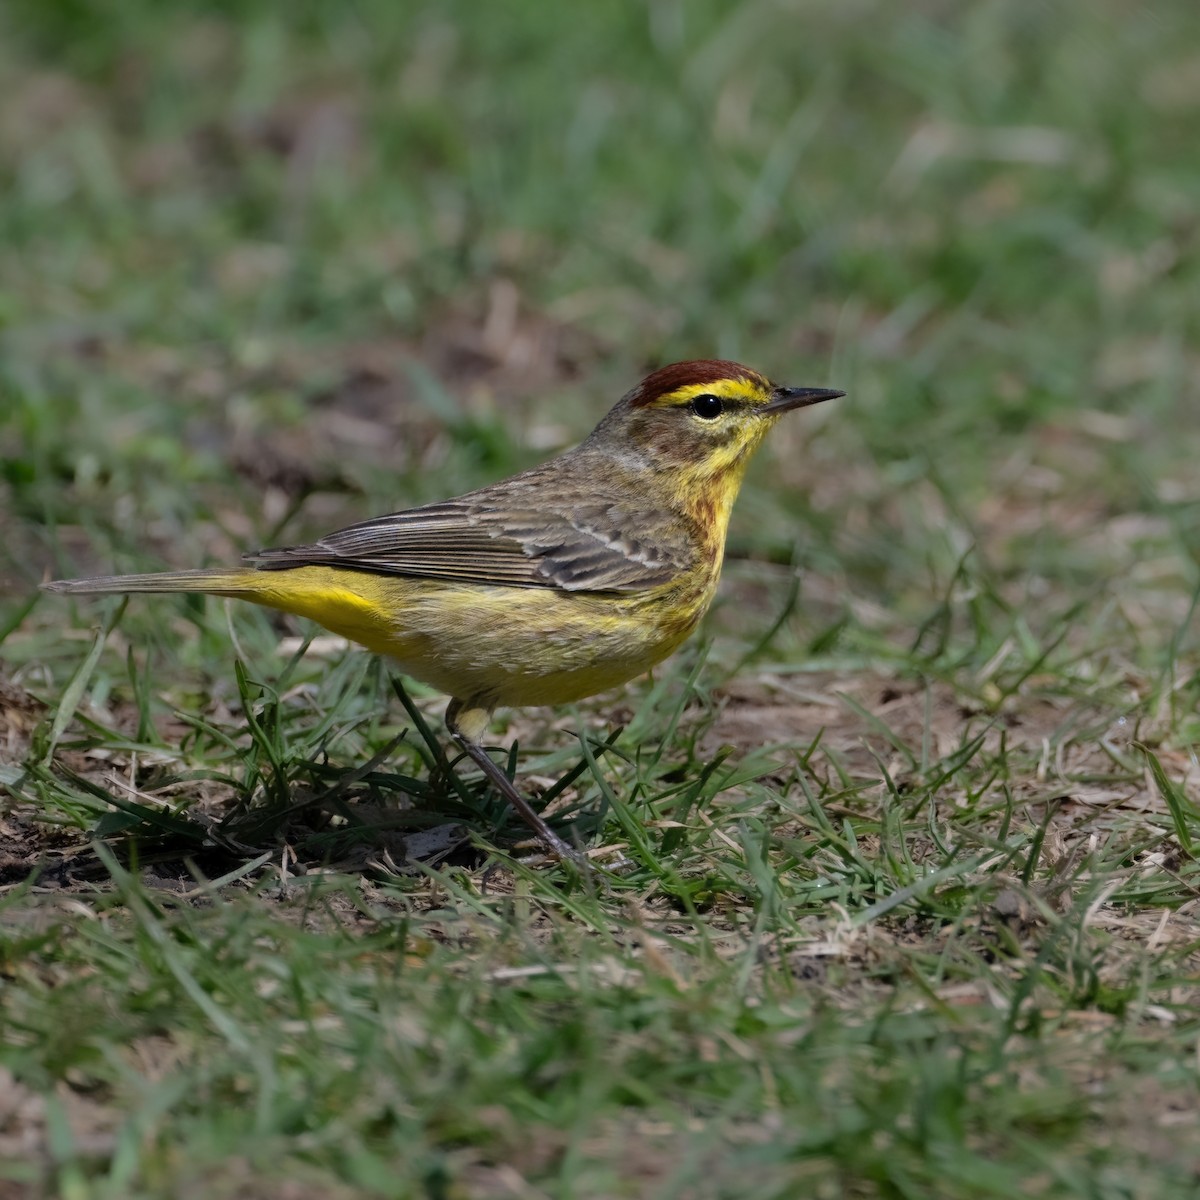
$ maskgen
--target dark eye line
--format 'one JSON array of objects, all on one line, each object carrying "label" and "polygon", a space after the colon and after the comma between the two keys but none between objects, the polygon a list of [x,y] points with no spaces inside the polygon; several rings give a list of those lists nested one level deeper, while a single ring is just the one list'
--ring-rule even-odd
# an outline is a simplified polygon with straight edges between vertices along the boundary
[{"label": "dark eye line", "polygon": [[745,413],[754,408],[753,402],[742,396],[728,396],[713,392],[708,392],[692,396],[679,405],[703,421],[714,423],[721,417],[734,412]]}]

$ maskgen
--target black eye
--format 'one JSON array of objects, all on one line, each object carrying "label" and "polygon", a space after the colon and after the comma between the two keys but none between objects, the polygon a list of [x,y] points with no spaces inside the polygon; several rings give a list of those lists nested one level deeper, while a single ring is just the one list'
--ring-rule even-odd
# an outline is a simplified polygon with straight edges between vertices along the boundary
[{"label": "black eye", "polygon": [[697,416],[704,420],[714,420],[722,414],[725,405],[720,397],[710,394],[704,394],[692,398],[690,405],[691,411]]}]

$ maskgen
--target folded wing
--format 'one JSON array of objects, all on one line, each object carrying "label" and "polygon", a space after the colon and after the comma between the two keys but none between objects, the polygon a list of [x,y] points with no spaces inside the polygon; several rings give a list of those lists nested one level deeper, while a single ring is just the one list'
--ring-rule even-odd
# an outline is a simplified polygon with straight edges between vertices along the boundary
[{"label": "folded wing", "polygon": [[346,527],[308,545],[263,550],[249,557],[260,569],[276,570],[308,565],[326,565],[376,573],[486,585],[559,588],[563,590],[626,593],[644,591],[667,583],[694,564],[697,550],[685,527],[662,519],[654,521],[619,494],[601,495],[590,485],[587,499],[576,504],[537,504],[538,500],[562,491],[541,486],[531,478],[521,476],[458,498],[392,514]]}]

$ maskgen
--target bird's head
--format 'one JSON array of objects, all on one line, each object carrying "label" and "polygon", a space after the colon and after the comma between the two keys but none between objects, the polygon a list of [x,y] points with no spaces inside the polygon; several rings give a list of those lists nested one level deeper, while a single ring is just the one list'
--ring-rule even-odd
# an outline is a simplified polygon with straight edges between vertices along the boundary
[{"label": "bird's head", "polygon": [[639,459],[654,470],[679,474],[681,482],[700,484],[726,478],[738,483],[750,455],[783,412],[842,396],[843,392],[831,389],[782,387],[743,365],[727,360],[698,360],[667,365],[648,376],[621,399],[589,439],[593,447]]}]

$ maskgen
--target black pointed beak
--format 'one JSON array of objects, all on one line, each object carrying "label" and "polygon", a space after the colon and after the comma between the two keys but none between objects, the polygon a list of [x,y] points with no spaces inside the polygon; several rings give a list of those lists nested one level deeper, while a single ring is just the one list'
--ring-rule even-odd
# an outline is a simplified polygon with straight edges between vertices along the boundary
[{"label": "black pointed beak", "polygon": [[813,405],[844,396],[844,392],[839,390],[818,388],[790,388],[777,386],[774,390],[772,398],[761,412],[780,413],[794,409]]}]

